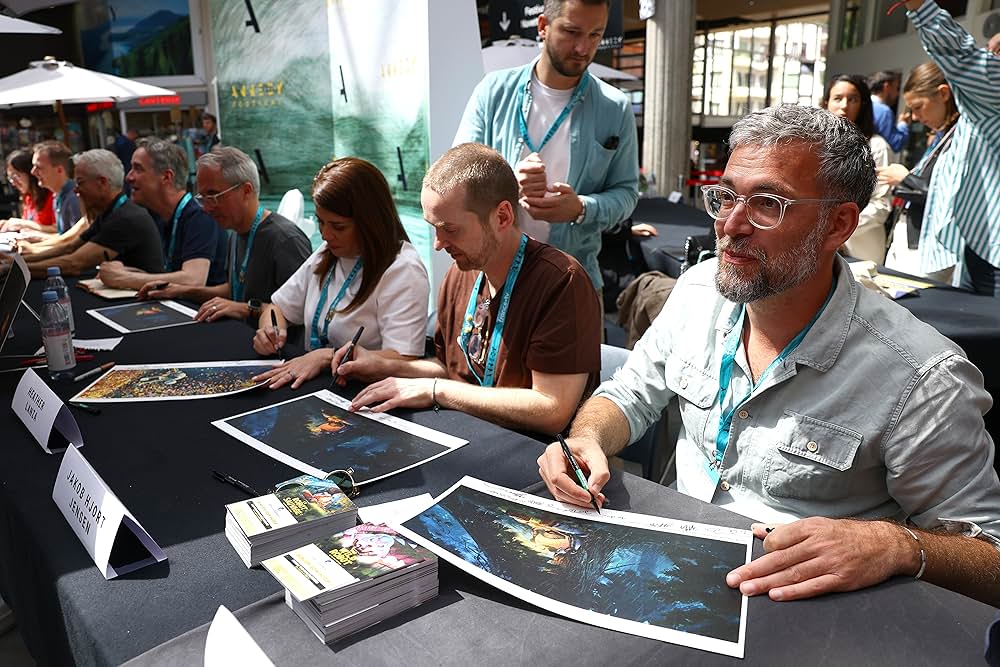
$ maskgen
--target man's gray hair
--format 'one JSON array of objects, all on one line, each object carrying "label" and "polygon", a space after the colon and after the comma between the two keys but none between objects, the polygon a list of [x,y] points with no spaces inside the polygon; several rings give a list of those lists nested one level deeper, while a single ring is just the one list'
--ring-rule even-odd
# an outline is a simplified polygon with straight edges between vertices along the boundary
[{"label": "man's gray hair", "polygon": [[118,191],[122,190],[124,179],[124,171],[122,163],[114,153],[105,149],[93,149],[76,154],[73,158],[74,169],[82,166],[96,176],[106,178],[113,190]]},{"label": "man's gray hair", "polygon": [[255,194],[260,195],[260,184],[257,166],[250,157],[238,149],[231,147],[217,147],[201,156],[197,162],[198,169],[205,166],[218,168],[227,184],[231,186],[247,182],[251,184]]},{"label": "man's gray hair", "polygon": [[820,164],[816,179],[822,191],[821,197],[856,203],[862,209],[867,205],[876,185],[875,164],[868,141],[854,124],[823,109],[789,104],[782,104],[749,114],[735,123],[729,138],[730,152],[742,147],[757,147],[768,148],[802,142],[815,147]]},{"label": "man's gray hair", "polygon": [[186,190],[189,173],[189,165],[187,153],[178,145],[168,141],[155,138],[151,139],[142,139],[136,142],[138,148],[143,149],[149,157],[155,173],[161,175],[168,170],[173,171],[173,184],[176,190]]}]

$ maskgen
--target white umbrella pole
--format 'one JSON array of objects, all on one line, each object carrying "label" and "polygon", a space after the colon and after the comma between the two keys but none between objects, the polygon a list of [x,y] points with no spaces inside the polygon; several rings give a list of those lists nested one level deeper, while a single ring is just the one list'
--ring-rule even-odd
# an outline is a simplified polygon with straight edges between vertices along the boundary
[{"label": "white umbrella pole", "polygon": [[56,101],[55,106],[60,125],[63,135],[63,141],[68,147],[69,143],[69,139],[67,129],[65,116],[62,101]]},{"label": "white umbrella pole", "polygon": [[102,111],[97,114],[98,135],[99,141],[99,148],[105,149],[107,148],[106,137],[106,129],[104,121],[104,112]]}]

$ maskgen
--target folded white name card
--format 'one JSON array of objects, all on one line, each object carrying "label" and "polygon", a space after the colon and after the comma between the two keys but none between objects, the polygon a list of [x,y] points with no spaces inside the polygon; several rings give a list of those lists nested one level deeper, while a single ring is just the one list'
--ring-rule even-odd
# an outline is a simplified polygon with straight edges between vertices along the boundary
[{"label": "folded white name card", "polygon": [[53,499],[105,578],[110,579],[167,559],[163,551],[100,477],[72,443],[64,454],[53,491]]},{"label": "folded white name card", "polygon": [[242,667],[275,667],[242,625],[225,606],[220,606],[209,628],[206,639],[204,658],[204,667],[227,667],[238,664]]},{"label": "folded white name card", "polygon": [[49,448],[49,440],[54,427],[67,441],[79,447],[84,445],[78,424],[67,406],[30,367],[24,373],[15,391],[11,407],[35,438],[45,452],[50,454],[61,451],[66,447]]}]

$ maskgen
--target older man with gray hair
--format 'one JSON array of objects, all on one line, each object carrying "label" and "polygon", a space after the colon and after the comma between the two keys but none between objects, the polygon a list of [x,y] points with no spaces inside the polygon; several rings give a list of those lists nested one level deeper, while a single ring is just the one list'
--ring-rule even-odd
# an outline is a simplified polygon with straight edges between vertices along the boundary
[{"label": "older man with gray hair", "polygon": [[[957,346],[890,300],[860,287],[837,250],[851,234],[875,184],[873,159],[866,140],[851,124],[819,109],[784,105],[748,115],[733,126],[730,158],[720,185],[703,187],[707,211],[716,221],[718,259],[699,263],[682,276],[661,313],[613,378],[601,385],[574,420],[568,444],[589,471],[589,488],[601,502],[609,473],[606,459],[643,433],[673,396],[679,399],[682,424],[676,452],[678,490],[764,522],[752,524],[755,535],[764,540],[765,556],[729,573],[725,582],[747,594],[786,600],[868,587],[895,575],[920,577],[995,605],[1000,601],[1000,483],[993,468],[994,446],[981,418],[992,404],[981,374]],[[587,506],[590,495],[572,482],[558,444],[539,457],[540,472],[556,499]]]},{"label": "older man with gray hair", "polygon": [[120,161],[114,153],[103,149],[93,149],[74,156],[75,191],[83,204],[91,221],[90,226],[81,234],[57,243],[42,252],[31,255],[28,265],[33,277],[44,277],[49,266],[58,266],[64,275],[76,275],[105,261],[117,259],[126,265],[148,273],[162,270],[163,260],[159,232],[148,212],[127,198],[122,191],[124,172]]},{"label": "older man with gray hair", "polygon": [[222,230],[233,230],[228,248],[227,282],[215,286],[196,287],[171,283],[165,287],[149,283],[140,290],[140,297],[159,298],[185,298],[203,303],[196,317],[200,321],[213,321],[222,317],[241,319],[258,317],[264,303],[269,302],[273,292],[283,285],[311,254],[311,242],[293,222],[264,208],[259,201],[260,186],[257,165],[244,153],[233,147],[219,147],[197,159],[197,193],[195,197]]},{"label": "older man with gray hair", "polygon": [[187,154],[181,147],[166,140],[139,140],[133,154],[126,180],[131,187],[133,201],[146,208],[153,215],[161,236],[165,262],[155,273],[148,273],[129,267],[117,260],[103,263],[100,268],[100,277],[107,286],[136,290],[147,284],[170,282],[195,286],[214,286],[226,283],[226,261],[227,237],[187,190],[189,168]]}]

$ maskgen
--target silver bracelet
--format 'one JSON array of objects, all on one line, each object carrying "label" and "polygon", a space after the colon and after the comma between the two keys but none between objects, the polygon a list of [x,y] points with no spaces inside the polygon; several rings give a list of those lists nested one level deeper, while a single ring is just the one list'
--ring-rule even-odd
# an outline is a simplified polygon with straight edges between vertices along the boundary
[{"label": "silver bracelet", "polygon": [[432,406],[435,412],[439,412],[441,407],[438,403],[436,399],[436,383],[439,378],[434,378],[432,385]]},{"label": "silver bracelet", "polygon": [[914,578],[919,580],[923,576],[927,563],[926,554],[921,541],[917,534],[907,527],[905,526],[901,526],[918,544],[920,555],[920,560],[921,562],[920,567]]}]

